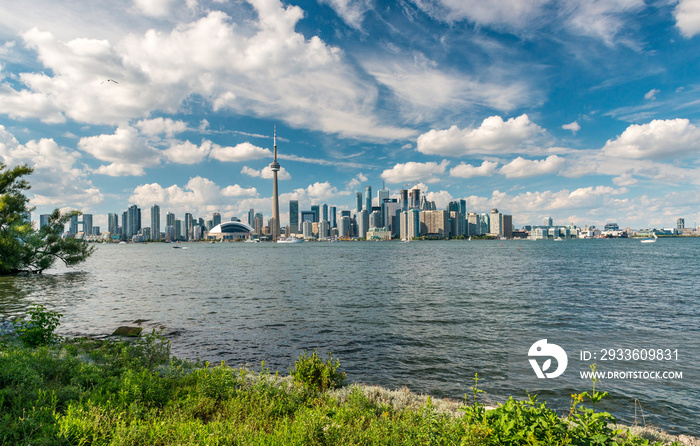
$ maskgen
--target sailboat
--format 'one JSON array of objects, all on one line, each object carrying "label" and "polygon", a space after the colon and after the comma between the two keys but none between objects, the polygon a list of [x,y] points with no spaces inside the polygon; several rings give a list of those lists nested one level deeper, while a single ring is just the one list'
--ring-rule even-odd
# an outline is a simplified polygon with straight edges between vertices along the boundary
[{"label": "sailboat", "polygon": [[641,240],[641,243],[652,243],[656,242],[656,241],[658,237],[657,237],[655,232],[652,232],[653,239],[652,237],[645,238]]}]

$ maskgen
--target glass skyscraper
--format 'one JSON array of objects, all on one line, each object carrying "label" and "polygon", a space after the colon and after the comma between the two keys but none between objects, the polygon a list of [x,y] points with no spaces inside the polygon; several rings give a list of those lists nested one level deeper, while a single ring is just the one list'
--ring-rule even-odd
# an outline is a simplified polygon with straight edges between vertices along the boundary
[{"label": "glass skyscraper", "polygon": [[289,200],[289,219],[290,231],[293,233],[299,233],[299,205],[298,200]]}]

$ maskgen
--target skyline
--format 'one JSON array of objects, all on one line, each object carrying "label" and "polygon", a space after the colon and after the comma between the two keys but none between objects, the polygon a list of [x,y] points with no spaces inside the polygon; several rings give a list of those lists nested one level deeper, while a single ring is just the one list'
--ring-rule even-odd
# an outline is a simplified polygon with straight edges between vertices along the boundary
[{"label": "skyline", "polygon": [[450,201],[465,199],[470,210],[505,209],[517,226],[536,223],[549,216],[565,224],[602,226],[606,221],[637,228],[672,226],[678,216],[695,225],[700,221],[700,166],[699,1],[615,2],[526,1],[478,3],[441,0],[394,3],[350,0],[217,2],[164,0],[117,1],[97,6],[69,0],[59,9],[51,2],[35,0],[0,7],[0,159],[9,165],[27,162],[34,167],[29,194],[37,216],[56,207],[72,207],[94,215],[94,226],[107,227],[107,215],[135,204],[143,208],[155,203],[172,212],[244,218],[250,207],[272,216],[272,129],[276,121],[280,146],[280,202],[298,199],[300,210],[332,200],[339,210],[354,209],[355,192],[385,182],[394,199],[401,188],[417,186],[443,210]]}]

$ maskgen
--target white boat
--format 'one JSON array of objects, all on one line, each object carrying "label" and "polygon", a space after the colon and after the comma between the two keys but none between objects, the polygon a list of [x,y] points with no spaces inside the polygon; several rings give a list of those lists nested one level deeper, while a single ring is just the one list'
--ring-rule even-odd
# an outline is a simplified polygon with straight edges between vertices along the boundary
[{"label": "white boat", "polygon": [[564,240],[560,237],[556,237],[555,239],[554,237],[554,241],[562,241]]},{"label": "white boat", "polygon": [[259,239],[255,239],[251,238],[252,239],[247,239],[246,238],[245,243],[260,243],[260,240]]},{"label": "white boat", "polygon": [[277,240],[277,243],[303,243],[304,241],[305,240],[294,237],[288,237],[286,238],[281,238]]},{"label": "white boat", "polygon": [[642,243],[652,243],[656,242],[657,238],[658,238],[654,232],[652,232],[653,238],[651,237],[642,239],[641,242]]}]

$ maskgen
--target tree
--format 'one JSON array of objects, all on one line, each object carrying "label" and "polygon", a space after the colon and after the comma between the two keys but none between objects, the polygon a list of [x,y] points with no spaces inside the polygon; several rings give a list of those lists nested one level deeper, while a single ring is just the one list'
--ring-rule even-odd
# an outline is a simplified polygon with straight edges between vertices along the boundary
[{"label": "tree", "polygon": [[28,207],[29,201],[23,192],[30,188],[28,181],[22,178],[34,172],[27,164],[10,169],[0,162],[0,275],[14,274],[28,272],[40,273],[52,266],[56,259],[62,260],[66,266],[73,266],[87,259],[94,249],[83,240],[62,237],[65,225],[73,216],[81,214],[77,210],[62,214],[57,208],[50,215],[48,224],[38,231],[34,230],[28,217],[33,208]]}]

